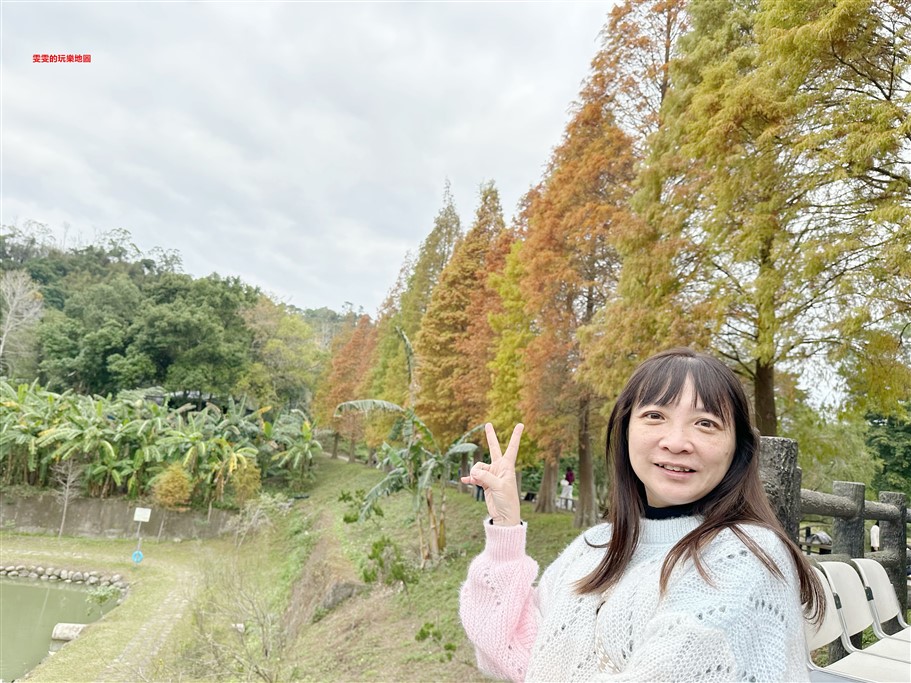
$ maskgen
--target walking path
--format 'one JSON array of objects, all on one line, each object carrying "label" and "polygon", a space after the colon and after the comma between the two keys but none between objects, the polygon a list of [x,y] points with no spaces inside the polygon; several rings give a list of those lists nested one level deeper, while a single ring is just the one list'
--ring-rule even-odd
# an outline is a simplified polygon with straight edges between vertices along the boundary
[{"label": "walking path", "polygon": [[190,601],[188,594],[193,584],[194,575],[189,572],[182,572],[173,576],[173,587],[152,613],[145,616],[138,630],[120,654],[114,658],[95,680],[100,681],[145,681],[152,680],[154,659],[161,647],[166,641],[176,623],[180,621]]}]

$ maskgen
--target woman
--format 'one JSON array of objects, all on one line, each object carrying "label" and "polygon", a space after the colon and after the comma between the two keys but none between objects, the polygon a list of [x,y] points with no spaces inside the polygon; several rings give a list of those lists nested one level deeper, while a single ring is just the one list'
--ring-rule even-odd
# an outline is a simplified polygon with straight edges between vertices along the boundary
[{"label": "woman", "polygon": [[814,614],[823,608],[822,591],[799,549],[781,530],[759,480],[758,435],[750,423],[748,403],[737,377],[720,361],[688,349],[674,349],[647,359],[634,373],[617,400],[608,425],[607,456],[614,482],[606,522],[587,531],[562,552],[534,587],[538,565],[524,553],[526,526],[521,521],[513,471],[523,425],[517,425],[504,455],[491,425],[486,428],[493,463],[476,463],[464,481],[484,486],[488,510],[485,550],[473,561],[461,593],[461,621],[475,646],[479,668],[493,676],[515,680],[704,681],[808,680],[802,603]]}]

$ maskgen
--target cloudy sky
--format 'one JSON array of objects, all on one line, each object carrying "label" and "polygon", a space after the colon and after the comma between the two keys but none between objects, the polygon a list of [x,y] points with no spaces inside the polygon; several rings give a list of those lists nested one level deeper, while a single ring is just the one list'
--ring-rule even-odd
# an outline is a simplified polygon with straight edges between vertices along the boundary
[{"label": "cloudy sky", "polygon": [[[374,314],[395,279],[407,251],[416,251],[440,207],[447,177],[464,227],[471,223],[480,182],[495,180],[508,221],[520,197],[539,177],[567,122],[567,111],[588,71],[611,2],[195,2],[10,2],[3,0],[0,104],[2,224],[44,223],[73,245],[115,228],[126,228],[143,252],[156,247],[179,250],[186,273],[234,275],[295,306],[341,308],[345,301]],[[91,63],[33,63],[34,54],[91,54]]]}]

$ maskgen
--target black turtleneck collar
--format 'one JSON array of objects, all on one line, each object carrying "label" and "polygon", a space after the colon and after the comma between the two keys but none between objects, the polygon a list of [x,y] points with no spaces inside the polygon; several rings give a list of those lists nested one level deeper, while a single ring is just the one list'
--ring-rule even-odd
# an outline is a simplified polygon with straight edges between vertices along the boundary
[{"label": "black turtleneck collar", "polygon": [[645,519],[659,520],[670,519],[689,516],[693,515],[696,502],[686,504],[664,507],[653,507],[646,504],[644,515]]}]

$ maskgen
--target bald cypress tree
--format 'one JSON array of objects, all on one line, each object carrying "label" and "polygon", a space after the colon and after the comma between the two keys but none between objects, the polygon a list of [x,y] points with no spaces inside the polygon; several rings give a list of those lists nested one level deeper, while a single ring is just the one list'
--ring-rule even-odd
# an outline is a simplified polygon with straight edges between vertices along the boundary
[{"label": "bald cypress tree", "polygon": [[520,253],[527,230],[528,208],[538,189],[533,188],[521,199],[519,212],[512,227],[506,233],[510,246],[501,271],[491,275],[490,282],[497,295],[497,304],[488,317],[494,337],[494,352],[488,367],[491,372],[491,384],[487,396],[489,421],[502,431],[519,422],[526,423],[517,464],[518,469],[537,463],[539,451],[535,437],[540,427],[526,419],[521,409],[521,400],[524,392],[523,383],[528,374],[526,350],[534,335],[534,319],[527,311],[521,285],[524,275]]},{"label": "bald cypress tree", "polygon": [[667,97],[670,89],[670,66],[678,50],[678,42],[690,27],[685,0],[671,0],[657,3],[649,0],[628,0],[615,6],[604,29],[601,48],[594,61],[597,77],[591,88],[604,92],[604,106],[613,112],[617,124],[629,135],[637,168],[635,181],[629,184],[629,210],[615,220],[612,242],[622,265],[617,275],[615,287],[592,321],[578,331],[583,358],[580,374],[596,393],[605,398],[604,410],[609,410],[635,366],[654,352],[675,345],[705,346],[709,341],[702,322],[707,314],[692,302],[681,299],[689,258],[686,241],[673,230],[673,219],[664,208],[675,205],[680,187],[663,187],[653,167],[663,145],[672,148],[673,143],[662,135]]},{"label": "bald cypress tree", "polygon": [[448,181],[444,186],[443,204],[434,221],[434,226],[422,243],[416,257],[407,259],[402,268],[396,285],[385,303],[378,320],[378,340],[368,392],[370,398],[378,398],[409,407],[413,405],[413,390],[408,372],[408,363],[400,331],[413,341],[416,337],[433,291],[461,233],[461,226]]},{"label": "bald cypress tree", "polygon": [[[876,86],[857,73],[871,64],[901,64],[889,40],[873,39],[870,26],[889,24],[870,3],[755,3],[742,0],[694,0],[688,6],[693,29],[680,41],[680,55],[671,74],[671,87],[650,160],[650,195],[646,208],[675,242],[677,254],[668,264],[679,286],[679,299],[701,309],[710,345],[736,368],[753,387],[756,420],[763,435],[777,434],[776,372],[782,369],[802,374],[813,358],[863,349],[864,358],[888,359],[898,371],[895,355],[901,345],[888,321],[908,317],[908,274],[894,257],[896,247],[906,255],[911,245],[907,228],[907,180],[901,177],[902,136],[882,130],[883,109],[893,113],[898,103],[877,103]],[[863,55],[846,36],[865,37]],[[856,148],[864,137],[871,144],[863,156]],[[907,64],[893,76],[898,83],[907,77]],[[854,124],[842,118],[844,108],[853,110]],[[865,109],[873,120],[863,124]],[[895,181],[882,182],[892,172]]]},{"label": "bald cypress tree", "polygon": [[487,314],[497,297],[489,282],[489,275],[501,268],[507,248],[501,238],[505,229],[499,197],[493,182],[488,182],[481,186],[478,210],[471,228],[457,244],[451,260],[443,270],[421,325],[415,345],[418,362],[418,396],[417,411],[442,443],[448,443],[484,419],[487,411],[486,395],[490,388],[490,374],[488,365],[494,354],[494,341]]},{"label": "bald cypress tree", "polygon": [[[680,3],[629,2],[615,8],[604,30],[602,48],[594,58],[560,145],[555,149],[546,176],[529,203],[527,236],[519,253],[523,272],[521,286],[528,314],[532,317],[534,334],[525,351],[521,411],[533,426],[547,465],[539,505],[543,511],[552,505],[554,495],[556,464],[561,456],[579,454],[578,501],[575,524],[584,528],[598,519],[593,458],[593,437],[600,431],[602,399],[584,373],[582,340],[595,321],[595,315],[614,297],[621,270],[620,240],[638,226],[630,209],[636,166],[645,135],[657,125],[657,114],[664,91],[663,40],[673,40]],[[613,321],[602,320],[604,335],[610,335]]]},{"label": "bald cypress tree", "polygon": [[341,403],[362,398],[362,392],[366,381],[377,340],[377,328],[368,315],[360,315],[353,324],[336,337],[328,373],[321,385],[317,398],[318,416],[322,424],[331,425],[333,430],[348,441],[349,462],[354,462],[356,445],[364,436],[364,416],[356,412],[347,412],[340,415],[335,414],[336,407]]}]

